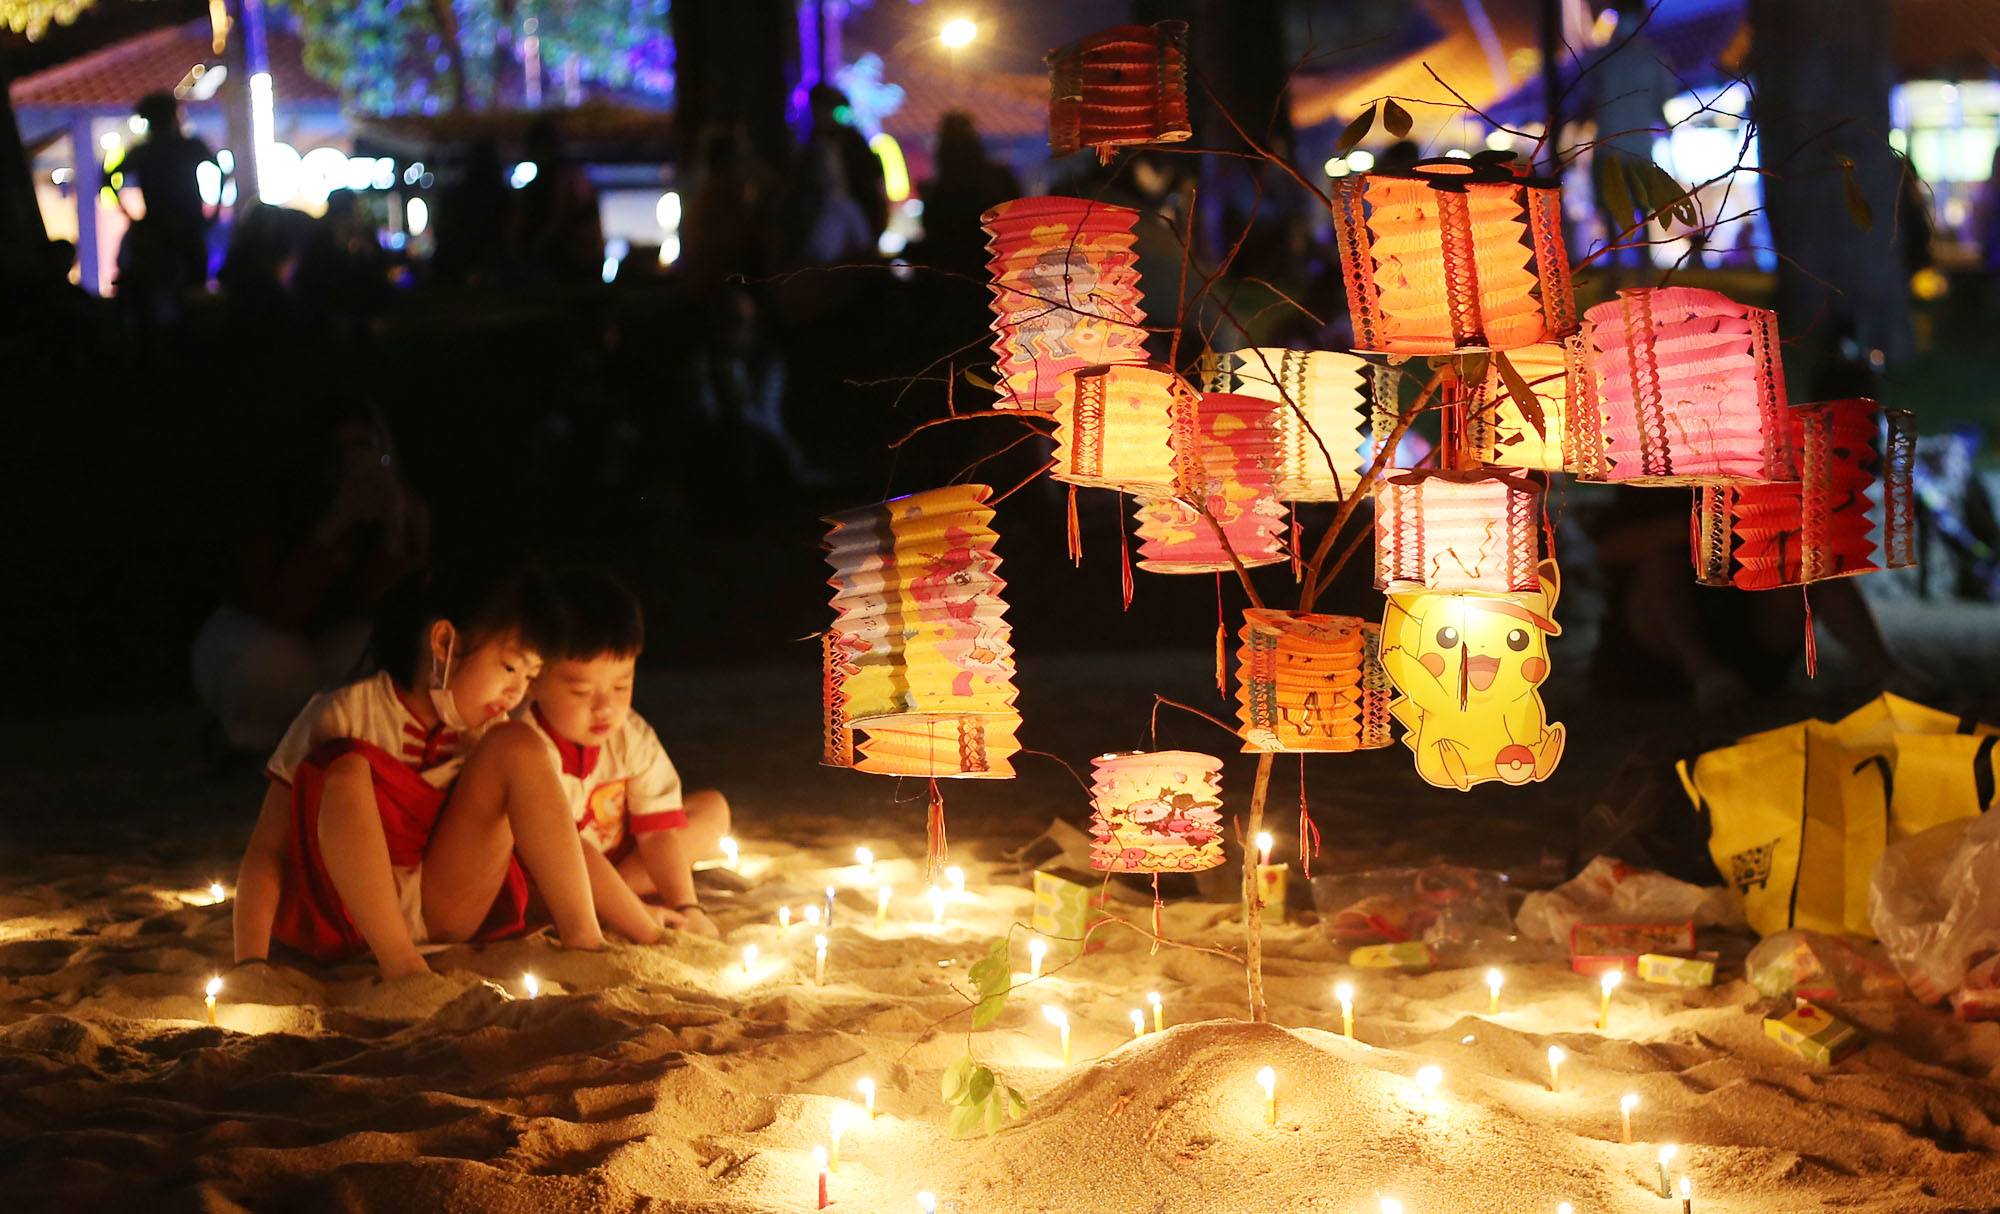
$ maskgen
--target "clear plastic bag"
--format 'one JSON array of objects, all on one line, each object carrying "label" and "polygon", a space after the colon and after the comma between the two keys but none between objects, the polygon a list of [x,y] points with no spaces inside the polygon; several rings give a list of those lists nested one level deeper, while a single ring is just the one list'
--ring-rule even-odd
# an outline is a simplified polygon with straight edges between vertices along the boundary
[{"label": "clear plastic bag", "polygon": [[1764,938],[1745,959],[1746,978],[1763,994],[1773,997],[1792,995],[1811,1001],[1895,997],[1904,994],[1904,984],[1881,948],[1814,931],[1786,930]]},{"label": "clear plastic bag", "polygon": [[1992,960],[2000,951],[2000,814],[1988,813],[1978,818],[1951,822],[1923,831],[1887,848],[1874,869],[1868,904],[1873,928],[1913,995],[1925,1003],[1937,1003],[1959,989],[1992,989],[2000,984],[2000,964]]},{"label": "clear plastic bag", "polygon": [[1573,925],[1580,921],[1679,922],[1691,920],[1698,925],[1735,926],[1743,924],[1741,912],[1725,888],[1698,886],[1650,869],[1639,868],[1607,856],[1598,856],[1568,882],[1554,889],[1527,894],[1516,919],[1521,934],[1531,939],[1552,941],[1568,946]]},{"label": "clear plastic bag", "polygon": [[1349,946],[1422,940],[1436,947],[1471,947],[1509,939],[1513,934],[1504,876],[1495,871],[1447,865],[1432,865],[1419,868],[1389,869],[1315,877],[1312,883],[1314,901],[1327,936]]}]

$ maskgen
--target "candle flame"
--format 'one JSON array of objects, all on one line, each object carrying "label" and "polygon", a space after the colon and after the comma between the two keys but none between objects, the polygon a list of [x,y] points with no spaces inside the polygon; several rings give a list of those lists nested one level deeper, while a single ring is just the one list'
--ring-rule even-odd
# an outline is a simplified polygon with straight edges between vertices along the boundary
[{"label": "candle flame", "polygon": [[217,997],[223,986],[223,979],[219,976],[212,976],[205,986],[206,998],[213,999]]},{"label": "candle flame", "polygon": [[878,887],[878,909],[886,910],[893,896],[893,888],[886,884]]},{"label": "candle flame", "polygon": [[827,1148],[822,1145],[815,1145],[812,1150],[815,1163],[821,1171],[825,1171],[828,1165],[829,1155]]},{"label": "candle flame", "polygon": [[788,929],[791,921],[791,908],[788,906],[781,906],[778,910],[777,914],[780,927]]},{"label": "candle flame", "polygon": [[1548,1062],[1553,1066],[1557,1065],[1566,1059],[1566,1053],[1561,1047],[1551,1045],[1547,1051]]},{"label": "candle flame", "polygon": [[209,885],[209,892],[214,903],[220,904],[226,898],[226,892],[222,884],[216,882]]},{"label": "candle flame", "polygon": [[524,973],[522,983],[530,1000],[539,996],[539,982],[533,973]]},{"label": "candle flame", "polygon": [[738,861],[740,854],[738,842],[732,837],[726,836],[718,840],[718,846],[724,854],[729,865],[733,868]]},{"label": "candle flame", "polygon": [[1047,946],[1043,940],[1031,939],[1028,945],[1028,949],[1033,967],[1037,972],[1046,954]]},{"label": "candle flame", "polygon": [[1146,997],[1148,1003],[1154,1007],[1158,1007],[1162,1005],[1162,998],[1158,992],[1149,992]]},{"label": "candle flame", "polygon": [[1260,852],[1268,856],[1274,846],[1274,837],[1268,832],[1260,832],[1256,837],[1256,845]]},{"label": "candle flame", "polygon": [[1399,1201],[1389,1198],[1383,1198],[1380,1203],[1381,1214],[1404,1214],[1403,1206]]},{"label": "candle flame", "polygon": [[1679,1178],[1678,1185],[1679,1194],[1684,1202],[1691,1197],[1691,1179],[1685,1175]]},{"label": "candle flame", "polygon": [[743,951],[743,963],[746,973],[753,970],[759,954],[758,945],[752,944],[745,947]]},{"label": "candle flame", "polygon": [[1637,1105],[1639,1099],[1635,1094],[1628,1094],[1621,1097],[1620,1103],[1621,1111],[1628,1113]]},{"label": "candle flame", "polygon": [[961,867],[953,866],[946,869],[945,874],[947,881],[955,893],[964,893],[966,886],[966,874]]},{"label": "candle flame", "polygon": [[803,908],[803,916],[807,924],[811,926],[818,926],[822,917],[820,908],[815,905],[808,905]]},{"label": "candle flame", "polygon": [[1500,970],[1494,968],[1487,971],[1485,977],[1485,981],[1490,990],[1496,992],[1503,986],[1503,976]]},{"label": "candle flame", "polygon": [[1133,1009],[1130,1014],[1134,1029],[1135,1037],[1143,1035],[1145,1016],[1144,1011],[1137,1009]]},{"label": "candle flame", "polygon": [[1572,1204],[1567,1202],[1559,1203],[1557,1214],[1574,1214],[1574,1208]]},{"label": "candle flame", "polygon": [[926,1214],[935,1214],[936,1208],[936,1199],[932,1193],[926,1191],[917,1194],[917,1201]]},{"label": "candle flame", "polygon": [[828,946],[828,940],[825,935],[821,934],[815,936],[814,940],[816,951],[824,955]]},{"label": "candle flame", "polygon": [[1042,1006],[1042,1013],[1049,1023],[1060,1028],[1068,1027],[1068,1019],[1066,1014],[1062,1009],[1046,1004]]},{"label": "candle flame", "polygon": [[1603,992],[1608,994],[1620,985],[1622,978],[1622,970],[1609,970],[1600,977],[1600,985]]},{"label": "candle flame", "polygon": [[1353,987],[1349,984],[1344,982],[1337,985],[1335,989],[1336,998],[1343,1005],[1351,1004],[1353,997]]},{"label": "candle flame", "polygon": [[871,849],[864,846],[856,848],[855,855],[857,864],[865,869],[872,869],[875,857]]},{"label": "candle flame", "polygon": [[1661,1167],[1666,1167],[1678,1153],[1678,1147],[1670,1144],[1660,1147],[1658,1153],[1658,1160]]},{"label": "candle flame", "polygon": [[1435,1065],[1428,1065],[1419,1069],[1416,1075],[1416,1082],[1426,1097],[1432,1096],[1440,1085],[1442,1081],[1442,1069]]},{"label": "candle flame", "polygon": [[1258,1071],[1256,1077],[1258,1084],[1263,1088],[1265,1095],[1270,1098],[1274,1093],[1276,1080],[1274,1068],[1266,1066]]},{"label": "candle flame", "polygon": [[857,1081],[856,1086],[863,1096],[868,1105],[872,1106],[874,1100],[876,1089],[875,1081],[871,1078],[863,1078]]}]

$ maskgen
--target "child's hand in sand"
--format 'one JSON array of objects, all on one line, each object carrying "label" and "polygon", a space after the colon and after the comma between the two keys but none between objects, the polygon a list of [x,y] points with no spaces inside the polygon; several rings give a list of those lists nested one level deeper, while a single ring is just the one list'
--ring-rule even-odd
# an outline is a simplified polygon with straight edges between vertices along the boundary
[{"label": "child's hand in sand", "polygon": [[425,958],[419,953],[412,951],[408,956],[393,961],[378,958],[382,981],[389,982],[402,978],[420,975],[427,975],[432,972]]},{"label": "child's hand in sand", "polygon": [[663,924],[687,933],[704,936],[711,939],[719,939],[721,934],[717,926],[701,907],[693,906],[683,911],[661,908]]}]

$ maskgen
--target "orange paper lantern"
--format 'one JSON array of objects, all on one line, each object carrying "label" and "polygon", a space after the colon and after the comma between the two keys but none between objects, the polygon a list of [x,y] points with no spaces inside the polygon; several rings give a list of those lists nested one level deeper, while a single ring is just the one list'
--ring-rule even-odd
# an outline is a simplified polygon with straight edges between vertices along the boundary
[{"label": "orange paper lantern", "polygon": [[[1284,506],[1274,495],[1276,445],[1271,402],[1234,394],[1208,393],[1201,397],[1198,411],[1201,485],[1183,488],[1186,501],[1162,499],[1142,500],[1137,511],[1141,568],[1160,573],[1201,573],[1233,570],[1232,553],[1247,568],[1285,561],[1287,554],[1283,544]],[[1207,517],[1187,501],[1205,504]]]},{"label": "orange paper lantern", "polygon": [[990,487],[964,483],[830,516],[826,542],[837,619],[824,637],[825,763],[899,777],[1009,777],[1020,718],[1015,709],[1014,667],[991,526]]},{"label": "orange paper lantern", "polygon": [[1378,353],[1429,355],[1484,348],[1508,349],[1561,339],[1577,329],[1569,267],[1561,232],[1559,190],[1555,183],[1521,177],[1501,161],[1438,158],[1419,161],[1406,170],[1346,177],[1336,182],[1335,227],[1353,323],[1356,350]]},{"label": "orange paper lantern", "polygon": [[997,372],[1003,390],[996,407],[1049,411],[1069,389],[1073,372],[1096,365],[1145,361],[1144,332],[1133,231],[1137,211],[1078,198],[1034,197],[1006,202],[983,213],[982,220],[988,239]]},{"label": "orange paper lantern", "polygon": [[1536,589],[1541,487],[1522,475],[1493,472],[1400,472],[1382,481],[1376,504],[1376,582],[1378,589],[1404,588],[1455,591],[1516,592]]},{"label": "orange paper lantern", "polygon": [[1105,30],[1050,51],[1046,58],[1050,68],[1049,144],[1054,157],[1066,157],[1086,146],[1096,148],[1106,161],[1117,146],[1184,141],[1191,136],[1187,98],[1186,27],[1184,22],[1166,21],[1151,25],[1124,25]]},{"label": "orange paper lantern", "polygon": [[1576,402],[1571,418],[1577,460],[1591,479],[1647,485],[1745,484],[1796,479],[1785,423],[1786,395],[1774,313],[1735,302],[1715,292],[1692,288],[1622,288],[1618,299],[1587,310],[1582,335],[1588,373],[1577,386],[1590,398]]},{"label": "orange paper lantern", "polygon": [[1277,434],[1276,495],[1282,501],[1340,501],[1353,494],[1378,449],[1373,439],[1378,423],[1393,411],[1398,371],[1348,353],[1332,351],[1300,351],[1277,348],[1252,348],[1211,355],[1206,361],[1206,387],[1211,391],[1232,393],[1276,402],[1272,423]]},{"label": "orange paper lantern", "polygon": [[1094,760],[1091,865],[1098,871],[1133,873],[1194,872],[1214,867],[1223,862],[1220,782],[1222,763],[1217,757],[1186,751],[1109,753]]},{"label": "orange paper lantern", "polygon": [[1245,752],[1344,752],[1390,745],[1390,685],[1380,661],[1380,626],[1352,617],[1249,608],[1239,635],[1242,643],[1238,651],[1238,713]]},{"label": "orange paper lantern", "polygon": [[1870,399],[1849,399],[1797,406],[1789,411],[1793,447],[1798,453],[1801,481],[1766,485],[1710,486],[1699,489],[1693,547],[1697,578],[1705,584],[1764,590],[1916,564],[1912,476],[1915,445],[1915,423],[1907,411],[1883,409]]},{"label": "orange paper lantern", "polygon": [[1072,399],[1056,406],[1055,460],[1050,477],[1065,482],[1151,496],[1171,495],[1199,482],[1198,441],[1199,394],[1170,368],[1152,364],[1116,364],[1077,371]]},{"label": "orange paper lantern", "polygon": [[1572,336],[1563,343],[1542,343],[1508,351],[1504,355],[1527,386],[1541,413],[1541,425],[1534,425],[1508,388],[1496,362],[1492,364],[1473,399],[1460,406],[1461,430],[1467,454],[1478,465],[1523,470],[1578,472],[1585,470],[1575,456],[1575,444],[1570,432],[1571,402],[1585,369],[1580,339]]}]

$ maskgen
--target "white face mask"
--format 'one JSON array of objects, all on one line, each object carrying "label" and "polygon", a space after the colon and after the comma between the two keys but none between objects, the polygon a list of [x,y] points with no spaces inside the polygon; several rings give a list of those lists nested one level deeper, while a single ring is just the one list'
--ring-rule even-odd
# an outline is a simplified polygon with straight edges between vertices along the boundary
[{"label": "white face mask", "polygon": [[457,708],[454,698],[448,689],[448,676],[456,635],[454,629],[448,638],[446,652],[443,660],[436,669],[435,686],[428,692],[432,704],[442,724],[449,729],[462,732],[468,725]]}]

